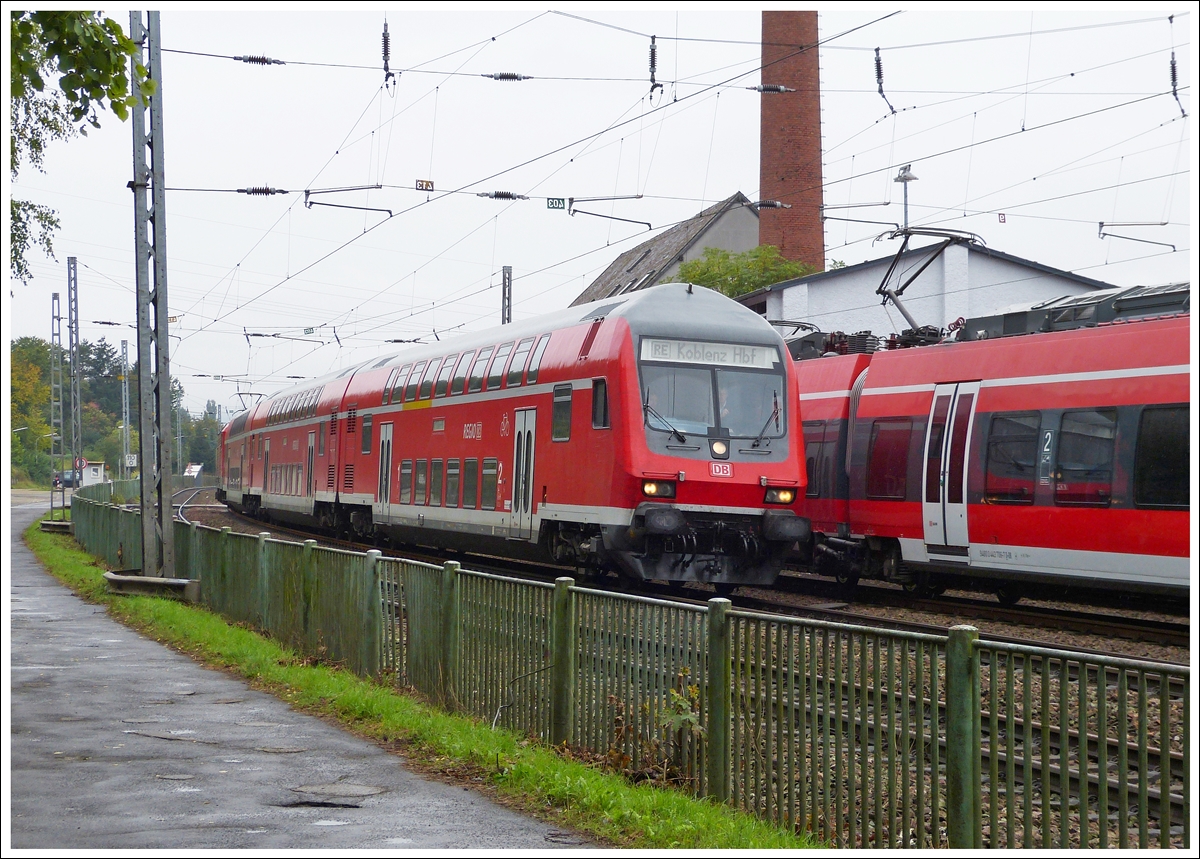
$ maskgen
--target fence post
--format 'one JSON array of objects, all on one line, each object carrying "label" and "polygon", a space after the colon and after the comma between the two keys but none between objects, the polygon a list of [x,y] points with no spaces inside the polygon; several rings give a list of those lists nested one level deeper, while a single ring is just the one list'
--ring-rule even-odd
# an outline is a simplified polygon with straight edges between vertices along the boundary
[{"label": "fence post", "polygon": [[361,606],[363,630],[360,639],[360,648],[361,668],[364,676],[373,678],[378,677],[380,670],[383,632],[382,613],[382,594],[380,583],[382,551],[375,549],[367,551],[366,589],[364,602]]},{"label": "fence post", "polygon": [[439,658],[438,694],[440,705],[448,711],[453,712],[457,707],[460,643],[460,618],[458,584],[460,564],[454,561],[448,561],[444,563],[441,581],[441,644]]},{"label": "fence post", "polygon": [[576,582],[570,577],[558,577],[555,581],[551,618],[551,714],[550,737],[551,745],[569,744],[573,738],[576,659],[574,595],[571,589]]},{"label": "fence post", "polygon": [[729,798],[731,668],[727,613],[732,604],[729,599],[715,598],[708,601],[708,739],[707,756],[708,796],[724,804]]},{"label": "fence post", "polygon": [[948,846],[952,849],[967,849],[983,847],[976,838],[980,809],[976,804],[979,782],[980,737],[978,731],[978,719],[980,711],[980,685],[976,645],[979,635],[977,628],[966,625],[950,627],[946,648],[946,781]]},{"label": "fence post", "polygon": [[257,588],[256,601],[258,605],[258,627],[269,634],[271,629],[268,617],[271,572],[267,554],[268,550],[266,542],[270,536],[269,532],[264,531],[257,534]]}]

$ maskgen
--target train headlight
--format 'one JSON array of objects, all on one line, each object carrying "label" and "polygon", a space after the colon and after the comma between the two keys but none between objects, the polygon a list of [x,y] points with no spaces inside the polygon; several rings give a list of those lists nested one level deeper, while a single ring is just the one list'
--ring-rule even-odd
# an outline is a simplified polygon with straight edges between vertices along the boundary
[{"label": "train headlight", "polygon": [[727,442],[723,440],[713,440],[710,444],[711,453],[714,458],[723,459],[727,458],[729,454],[729,447]]},{"label": "train headlight", "polygon": [[795,499],[795,490],[788,488],[768,488],[765,495],[765,503],[774,504],[791,504]]},{"label": "train headlight", "polygon": [[673,481],[663,481],[645,480],[642,488],[644,496],[655,498],[674,498],[676,493],[675,484]]}]

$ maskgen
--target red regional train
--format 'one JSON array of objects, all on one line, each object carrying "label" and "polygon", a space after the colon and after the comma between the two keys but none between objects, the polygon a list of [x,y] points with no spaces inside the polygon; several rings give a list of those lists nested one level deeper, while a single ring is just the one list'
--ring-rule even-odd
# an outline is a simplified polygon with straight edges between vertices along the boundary
[{"label": "red regional train", "polygon": [[814,567],[851,587],[861,577],[896,581],[915,591],[939,593],[949,583],[971,584],[1009,603],[1046,586],[1133,591],[1184,598],[1189,592],[1190,491],[1190,299],[1186,285],[1107,291],[1046,302],[1032,309],[964,323],[953,342],[878,351],[870,335],[808,334],[788,341],[799,374],[809,484],[800,511],[812,521]]},{"label": "red regional train", "polygon": [[370,539],[572,564],[584,571],[614,570],[637,580],[703,581],[725,591],[742,584],[770,585],[796,541],[808,545],[809,523],[795,512],[805,484],[795,371],[781,336],[757,314],[707,288],[666,284],[611,300],[575,307],[535,319],[405,351],[282,391],[231,421],[222,431],[219,453],[220,499],[248,513]]}]

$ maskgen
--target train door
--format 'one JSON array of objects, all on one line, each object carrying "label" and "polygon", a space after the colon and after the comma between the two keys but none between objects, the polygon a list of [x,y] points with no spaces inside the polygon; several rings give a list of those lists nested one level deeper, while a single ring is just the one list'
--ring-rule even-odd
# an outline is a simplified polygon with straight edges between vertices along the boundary
[{"label": "train door", "polygon": [[377,501],[379,505],[380,521],[385,522],[390,521],[390,497],[393,432],[393,423],[384,423],[380,425],[379,442],[379,472],[377,484]]},{"label": "train door", "polygon": [[980,383],[976,381],[936,385],[928,423],[924,453],[924,473],[922,503],[925,542],[928,553],[941,559],[966,563],[968,558],[967,495],[967,455]]},{"label": "train door", "polygon": [[238,492],[240,502],[240,496],[244,489],[245,461],[246,445],[244,441],[240,444],[239,457],[239,468],[236,488]]},{"label": "train door", "polygon": [[263,466],[264,481],[263,496],[273,493],[274,488],[271,484],[270,455],[270,438],[264,439],[264,468]]},{"label": "train door", "polygon": [[525,409],[515,411],[512,519],[513,536],[522,539],[532,539],[533,470],[535,449],[536,409]]},{"label": "train door", "polygon": [[309,431],[307,435],[306,489],[305,494],[307,498],[311,499],[314,492],[314,476],[316,431]]}]

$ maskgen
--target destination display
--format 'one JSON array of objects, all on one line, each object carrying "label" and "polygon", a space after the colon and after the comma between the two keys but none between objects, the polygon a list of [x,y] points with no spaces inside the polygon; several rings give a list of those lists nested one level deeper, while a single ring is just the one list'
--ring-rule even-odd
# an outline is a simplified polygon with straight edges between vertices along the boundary
[{"label": "destination display", "polygon": [[717,343],[711,342],[642,338],[640,360],[768,369],[774,368],[779,360],[777,348],[772,346]]}]

